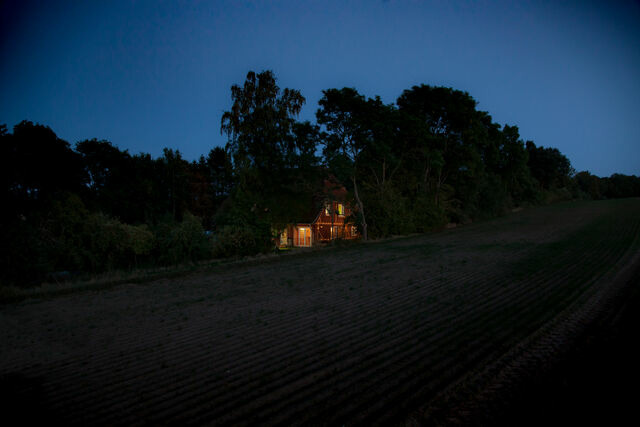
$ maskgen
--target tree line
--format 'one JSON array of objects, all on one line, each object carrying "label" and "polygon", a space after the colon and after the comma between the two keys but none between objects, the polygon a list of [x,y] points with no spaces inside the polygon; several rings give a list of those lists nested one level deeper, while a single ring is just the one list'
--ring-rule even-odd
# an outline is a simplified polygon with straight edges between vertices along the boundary
[{"label": "tree line", "polygon": [[23,120],[10,133],[5,125],[0,126],[2,189],[1,239],[2,284],[27,285],[80,273],[93,274],[109,270],[169,265],[220,257],[248,255],[272,250],[274,234],[288,223],[295,222],[316,207],[323,181],[331,175],[346,187],[356,211],[354,219],[364,239],[429,231],[451,222],[460,223],[496,216],[516,207],[575,198],[595,199],[640,196],[640,177],[616,174],[603,179],[586,172],[576,173],[561,151],[521,140],[517,126],[498,125],[487,112],[477,110],[477,103],[468,93],[450,88],[421,85],[405,90],[394,104],[386,104],[378,97],[368,98],[353,88],[324,90],[316,114],[316,123],[296,119],[306,100],[298,90],[279,87],[272,71],[248,72],[244,84],[231,86],[231,108],[222,115],[220,132],[228,137],[226,147],[215,147],[195,161],[185,160],[179,150],[165,148],[161,157],[153,158],[148,154],[131,154],[107,141],[94,139],[77,142],[74,147],[57,136],[49,127]]}]

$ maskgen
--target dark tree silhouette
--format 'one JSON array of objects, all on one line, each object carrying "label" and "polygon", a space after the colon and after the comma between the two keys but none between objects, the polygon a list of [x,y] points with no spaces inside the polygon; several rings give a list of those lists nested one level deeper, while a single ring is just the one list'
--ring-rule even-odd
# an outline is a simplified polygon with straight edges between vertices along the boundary
[{"label": "dark tree silhouette", "polygon": [[[451,223],[498,215],[517,206],[579,197],[595,199],[640,196],[640,177],[617,174],[602,178],[585,171],[575,174],[568,159],[558,150],[522,141],[517,126],[495,124],[488,113],[476,110],[476,102],[468,93],[450,88],[420,85],[404,91],[395,104],[384,104],[379,97],[367,98],[352,88],[324,90],[316,114],[317,124],[295,120],[306,100],[297,89],[280,89],[272,71],[249,72],[243,85],[231,86],[231,107],[221,118],[221,132],[228,137],[226,148],[215,147],[196,161],[187,162],[179,151],[166,148],[159,159],[144,153],[132,155],[108,141],[92,139],[76,143],[75,150],[46,126],[23,120],[10,133],[6,125],[0,125],[0,196],[3,207],[0,214],[0,279],[2,283],[37,284],[53,272],[55,278],[71,274],[195,261],[213,256],[245,255],[270,250],[273,234],[287,224],[297,221],[314,209],[328,176],[337,187],[346,186],[355,204],[363,239],[425,231]],[[323,146],[322,157],[318,157],[318,146]]]},{"label": "dark tree silhouette", "polygon": [[353,193],[356,200],[362,233],[364,241],[368,239],[368,232],[364,204],[360,195],[358,186],[359,174],[364,167],[363,162],[363,155],[370,140],[368,136],[369,131],[366,126],[367,100],[353,88],[344,88],[339,90],[335,89],[324,90],[316,115],[318,123],[326,127],[327,132],[325,141],[324,154],[328,164],[333,168],[342,179],[346,178],[352,186]]},{"label": "dark tree silhouette", "polygon": [[294,122],[306,99],[297,90],[286,88],[282,90],[277,86],[275,77],[271,71],[264,71],[258,74],[251,71],[247,74],[244,86],[233,85],[231,89],[233,105],[230,111],[224,112],[221,122],[221,132],[228,136],[227,150],[232,156],[235,169],[242,179],[248,170],[255,168],[263,177],[267,175],[263,172],[276,172],[283,169],[285,159],[291,150],[290,135]]}]

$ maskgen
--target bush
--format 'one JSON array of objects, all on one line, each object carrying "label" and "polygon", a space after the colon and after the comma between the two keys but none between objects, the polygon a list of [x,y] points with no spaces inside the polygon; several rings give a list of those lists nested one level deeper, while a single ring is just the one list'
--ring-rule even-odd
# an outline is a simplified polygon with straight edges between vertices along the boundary
[{"label": "bush", "polygon": [[148,262],[155,243],[155,237],[146,224],[136,226],[125,224],[122,225],[127,237],[127,244],[128,250],[133,254],[135,267],[138,267],[138,263],[142,261],[144,263]]},{"label": "bush", "polygon": [[40,238],[48,251],[47,258],[50,264],[49,272],[54,271],[75,271],[83,269],[87,255],[84,243],[86,222],[90,215],[80,198],[74,194],[66,194],[52,202],[47,212],[42,215],[39,228]]},{"label": "bush", "polygon": [[415,225],[415,232],[423,233],[435,229],[439,228],[445,225],[447,221],[447,217],[443,208],[436,205],[434,199],[429,195],[424,195],[417,198],[414,203],[412,211],[413,217],[413,222]]},{"label": "bush", "polygon": [[138,267],[140,262],[147,263],[151,261],[151,252],[154,246],[154,235],[145,224],[136,226],[123,223],[102,213],[91,214],[85,224],[85,228],[83,233],[85,241],[82,250],[86,258],[84,269],[94,272],[99,272],[114,269]]},{"label": "bush", "polygon": [[543,190],[542,195],[542,202],[545,204],[550,204],[562,201],[572,200],[574,197],[571,191],[567,188],[563,187],[564,188],[554,188],[550,190]]},{"label": "bush", "polygon": [[20,285],[36,285],[47,279],[65,280],[82,272],[96,273],[114,269],[123,269],[138,266],[139,261],[150,262],[155,238],[146,225],[132,226],[101,213],[89,213],[82,202],[76,195],[67,194],[51,202],[45,213],[16,221],[2,233],[8,245],[5,267],[1,282]]},{"label": "bush", "polygon": [[19,220],[9,224],[2,224],[0,236],[2,246],[0,251],[2,263],[0,270],[0,285],[34,286],[40,284],[48,272],[53,271],[53,266],[49,256],[50,250],[43,240],[41,234],[37,228],[25,220]]},{"label": "bush", "polygon": [[187,212],[184,216],[182,221],[178,223],[171,220],[165,221],[158,226],[155,231],[156,239],[155,251],[157,256],[158,262],[163,265],[177,264],[187,262],[192,262],[204,259],[210,258],[212,253],[208,238],[206,234],[199,218]]},{"label": "bush", "polygon": [[480,219],[484,219],[498,216],[504,213],[512,206],[513,202],[500,178],[492,173],[482,180],[477,199],[477,205],[474,218]]},{"label": "bush", "polygon": [[127,234],[123,224],[118,220],[101,213],[97,213],[90,216],[87,222],[85,231],[88,269],[93,272],[99,272],[125,266],[128,264],[126,255],[127,249]]},{"label": "bush", "polygon": [[229,225],[224,227],[215,235],[213,243],[213,256],[217,258],[226,257],[232,257],[252,255],[259,253],[265,253],[271,250],[273,245],[269,229],[264,229],[257,227],[253,227],[246,225]]},{"label": "bush", "polygon": [[386,185],[381,189],[373,189],[363,195],[364,203],[366,210],[369,236],[373,238],[411,233],[415,229],[412,216],[408,207],[407,199],[400,194],[399,191],[390,185]]}]

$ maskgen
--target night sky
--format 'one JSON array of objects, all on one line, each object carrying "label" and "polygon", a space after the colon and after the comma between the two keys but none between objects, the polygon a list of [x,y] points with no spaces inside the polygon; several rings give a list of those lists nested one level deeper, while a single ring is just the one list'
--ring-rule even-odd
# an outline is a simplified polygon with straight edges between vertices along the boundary
[{"label": "night sky", "polygon": [[577,171],[586,170],[601,176],[620,173],[640,175],[640,3],[628,1],[577,2],[403,1],[231,1],[43,1],[2,1],[0,8],[0,121],[10,128],[23,119],[48,125],[62,138],[72,143],[89,138],[106,139],[134,154],[145,151],[159,157],[163,147],[178,148],[189,161],[227,141],[220,133],[220,115],[231,106],[230,85],[243,83],[247,71],[274,70],[280,86],[298,89],[308,99],[300,118],[313,121],[322,89],[354,87],[367,96],[380,95],[385,102],[391,103],[405,90],[416,84],[444,85],[469,92],[476,99],[479,109],[490,112],[495,122],[519,126],[522,139],[561,149]]}]

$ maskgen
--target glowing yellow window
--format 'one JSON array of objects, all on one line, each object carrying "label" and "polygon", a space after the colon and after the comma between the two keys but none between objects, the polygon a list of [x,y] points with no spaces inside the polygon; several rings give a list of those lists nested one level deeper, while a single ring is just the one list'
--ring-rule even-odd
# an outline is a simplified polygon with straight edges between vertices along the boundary
[{"label": "glowing yellow window", "polygon": [[338,215],[344,215],[344,206],[341,204],[337,204],[337,211]]}]

